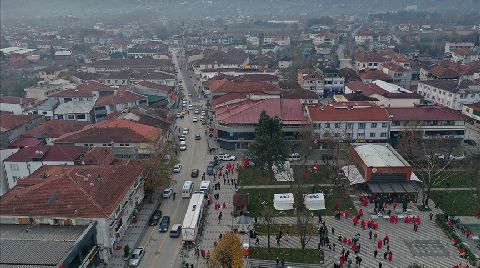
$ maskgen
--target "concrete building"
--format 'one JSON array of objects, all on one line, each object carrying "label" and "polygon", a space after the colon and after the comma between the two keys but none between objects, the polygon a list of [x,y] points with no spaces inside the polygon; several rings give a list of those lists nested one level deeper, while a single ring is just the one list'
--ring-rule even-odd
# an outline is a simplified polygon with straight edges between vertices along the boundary
[{"label": "concrete building", "polygon": [[473,81],[445,80],[429,80],[425,81],[419,81],[417,92],[425,98],[428,102],[450,108],[451,109],[460,111],[463,109],[463,105],[480,102],[480,83]]},{"label": "concrete building", "polygon": [[474,62],[479,60],[480,58],[480,53],[469,48],[460,48],[462,49],[453,50],[451,53],[453,62],[464,64]]},{"label": "concrete building", "polygon": [[462,112],[465,116],[467,116],[478,126],[480,126],[480,103],[473,103],[471,104],[467,104],[463,105]]},{"label": "concrete building", "polygon": [[6,96],[0,95],[0,111],[5,112],[9,112],[18,115],[27,113],[32,109],[35,102],[35,99],[30,98],[26,98],[11,96]]},{"label": "concrete building", "polygon": [[324,78],[321,74],[314,71],[310,69],[299,69],[297,72],[297,81],[300,87],[304,89],[310,90],[316,93],[320,96],[324,95],[323,94],[324,84]]},{"label": "concrete building", "polygon": [[322,106],[320,105],[308,105],[306,108],[306,113],[313,128],[314,134],[319,141],[334,139],[340,141],[348,141],[377,142],[381,141],[386,142],[389,138],[389,118],[385,109],[366,102],[342,102],[340,103],[334,103]]},{"label": "concrete building", "polygon": [[0,130],[1,128],[0,137],[0,147],[5,148],[8,144],[17,139],[22,135],[31,129],[40,124],[46,121],[46,118],[40,115],[34,115],[36,114],[28,115],[16,115],[10,114],[0,113]]},{"label": "concrete building", "polygon": [[444,51],[445,51],[446,54],[450,53],[455,50],[466,48],[469,49],[473,49],[475,45],[473,42],[446,42]]},{"label": "concrete building", "polygon": [[[132,215],[144,198],[144,183],[141,164],[128,162],[124,164],[118,165],[54,166],[44,166],[26,178],[18,182],[17,186],[6,194],[0,199],[0,222],[2,226],[9,225],[23,225],[24,228],[31,224],[52,226],[57,225],[74,226],[88,226],[94,222],[96,233],[93,240],[98,246],[99,257],[104,263],[108,264],[118,242],[124,235],[131,222]],[[46,257],[34,254],[31,258],[39,258]],[[46,250],[41,247],[34,250]],[[89,255],[87,250],[83,256]],[[13,258],[13,256],[5,256],[5,258]]]}]

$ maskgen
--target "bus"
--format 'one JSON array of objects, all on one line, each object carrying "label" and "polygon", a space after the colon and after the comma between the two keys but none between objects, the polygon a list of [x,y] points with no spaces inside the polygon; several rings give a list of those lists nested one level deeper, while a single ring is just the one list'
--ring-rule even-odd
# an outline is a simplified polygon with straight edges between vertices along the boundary
[{"label": "bus", "polygon": [[194,184],[193,181],[185,181],[182,188],[182,198],[190,198],[192,196]]},{"label": "bus", "polygon": [[200,187],[200,191],[204,193],[205,195],[209,195],[211,190],[210,185],[210,181],[208,180],[204,181],[201,181]]},{"label": "bus", "polygon": [[203,221],[205,206],[206,201],[203,193],[195,193],[194,195],[193,193],[188,206],[187,212],[186,212],[182,226],[182,240],[186,242],[192,242],[196,241],[199,232],[203,227],[204,219]]}]

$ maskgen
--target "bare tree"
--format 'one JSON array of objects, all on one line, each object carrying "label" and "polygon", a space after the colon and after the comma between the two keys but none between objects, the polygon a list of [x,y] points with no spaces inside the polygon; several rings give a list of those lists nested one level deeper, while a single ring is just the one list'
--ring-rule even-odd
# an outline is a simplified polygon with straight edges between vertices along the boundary
[{"label": "bare tree", "polygon": [[265,222],[267,225],[267,248],[269,252],[270,250],[270,246],[271,228],[271,224],[273,224],[273,212],[271,207],[267,205],[267,204],[264,200],[262,203],[264,206],[263,215]]},{"label": "bare tree", "polygon": [[[312,224],[313,217],[310,211],[306,207],[304,203],[304,195],[308,193],[308,191],[302,183],[298,183],[295,192],[295,208],[297,219],[296,225],[298,233],[300,237],[300,241],[302,250],[304,250],[314,234]],[[299,182],[304,180],[299,178]]]},{"label": "bare tree", "polygon": [[169,185],[173,174],[173,167],[178,161],[178,149],[174,140],[169,139],[165,136],[159,136],[153,144],[152,153],[149,158],[142,161],[144,167],[145,187],[146,192],[151,193],[160,192],[165,186]]}]

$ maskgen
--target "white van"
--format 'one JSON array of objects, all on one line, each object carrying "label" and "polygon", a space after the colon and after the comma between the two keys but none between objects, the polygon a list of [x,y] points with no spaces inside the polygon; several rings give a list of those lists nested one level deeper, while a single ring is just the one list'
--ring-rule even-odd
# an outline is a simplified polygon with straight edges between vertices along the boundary
[{"label": "white van", "polygon": [[181,224],[174,224],[171,229],[169,234],[171,238],[176,238],[180,236],[181,232]]},{"label": "white van", "polygon": [[200,190],[202,192],[207,195],[210,194],[211,189],[210,188],[210,184],[211,184],[209,180],[205,181],[201,181]]},{"label": "white van", "polygon": [[301,160],[301,157],[299,153],[293,153],[289,155],[288,160],[291,161],[297,161]]},{"label": "white van", "polygon": [[182,189],[182,198],[190,198],[193,192],[193,189],[194,185],[193,181],[185,181],[183,186]]}]

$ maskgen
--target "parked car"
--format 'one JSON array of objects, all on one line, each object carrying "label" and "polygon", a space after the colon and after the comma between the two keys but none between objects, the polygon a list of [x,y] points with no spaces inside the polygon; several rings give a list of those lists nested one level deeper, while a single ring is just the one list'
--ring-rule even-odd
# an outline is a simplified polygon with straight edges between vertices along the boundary
[{"label": "parked car", "polygon": [[187,150],[187,146],[185,143],[184,145],[180,145],[179,147],[180,151],[186,151]]},{"label": "parked car", "polygon": [[225,161],[231,161],[236,160],[236,157],[234,155],[230,155],[226,153],[221,153],[217,155],[218,160]]},{"label": "parked car", "polygon": [[133,267],[137,267],[139,264],[145,253],[145,251],[143,247],[139,247],[135,249],[134,249],[129,261],[129,266]]},{"label": "parked car", "polygon": [[301,157],[299,153],[293,153],[289,155],[288,160],[291,161],[297,161],[301,159]]},{"label": "parked car", "polygon": [[180,142],[181,141],[186,141],[186,136],[182,135],[179,137]]},{"label": "parked car", "polygon": [[171,229],[170,232],[170,237],[173,238],[178,238],[180,236],[181,232],[181,224],[174,224]]},{"label": "parked car", "polygon": [[188,110],[193,110],[193,105],[190,104],[188,107]]},{"label": "parked car", "polygon": [[465,155],[463,154],[459,155],[450,155],[450,159],[453,160],[458,161],[463,160],[465,159]]},{"label": "parked car", "polygon": [[194,114],[199,114],[199,110],[197,109],[195,109],[194,112]]},{"label": "parked car", "polygon": [[[445,156],[444,154],[436,153],[435,152],[434,156],[436,159],[441,160],[445,160]],[[431,159],[431,155],[426,155],[427,160],[428,159]]]},{"label": "parked car", "polygon": [[182,117],[182,113],[179,112],[176,114],[177,118],[181,118]]},{"label": "parked car", "polygon": [[187,128],[183,128],[182,133],[183,135],[187,135],[189,133],[189,129]]},{"label": "parked car", "polygon": [[155,210],[152,214],[149,220],[149,224],[150,226],[157,225],[158,225],[159,222],[162,216],[162,212],[159,210]]},{"label": "parked car", "polygon": [[200,134],[198,133],[196,134],[195,135],[195,140],[200,140],[201,138]]},{"label": "parked car", "polygon": [[192,120],[194,122],[198,122],[198,119],[195,115]]},{"label": "parked car", "polygon": [[173,193],[173,189],[171,188],[166,188],[163,192],[163,198],[167,198],[166,199],[170,198]]},{"label": "parked car", "polygon": [[197,169],[192,169],[191,176],[193,178],[197,178],[199,174],[199,170]]},{"label": "parked car", "polygon": [[174,167],[173,171],[175,172],[173,173],[180,173],[182,169],[182,164],[176,164]]},{"label": "parked car", "polygon": [[163,217],[159,225],[159,231],[162,232],[167,232],[169,228],[170,218],[169,216],[163,216]]}]

